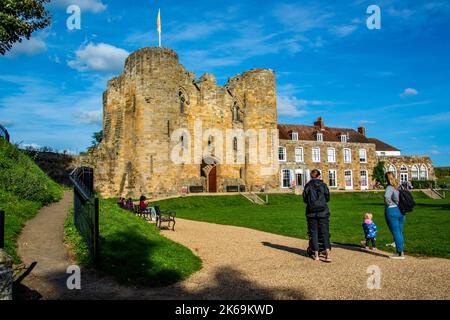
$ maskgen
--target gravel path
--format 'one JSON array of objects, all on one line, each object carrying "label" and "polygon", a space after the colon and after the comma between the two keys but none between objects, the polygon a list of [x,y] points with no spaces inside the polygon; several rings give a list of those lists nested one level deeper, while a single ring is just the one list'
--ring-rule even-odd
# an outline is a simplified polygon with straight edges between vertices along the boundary
[{"label": "gravel path", "polygon": [[[143,289],[121,286],[111,279],[89,271],[82,271],[81,291],[68,291],[65,285],[66,267],[72,263],[62,243],[63,221],[72,197],[66,192],[63,201],[41,210],[37,217],[27,223],[19,240],[19,254],[27,265],[35,261],[37,265],[30,275],[22,282],[24,288],[33,293],[33,298],[54,299],[450,299],[450,260],[435,258],[418,258],[408,257],[403,261],[391,261],[381,252],[375,254],[355,248],[334,246],[332,252],[333,262],[329,264],[322,262],[316,262],[306,256],[307,241],[238,227],[227,226],[177,219],[177,228],[175,232],[163,230],[163,235],[190,248],[203,262],[203,268],[185,281],[165,288]],[[368,270],[369,266],[377,266],[381,271],[381,290],[367,290]]]}]

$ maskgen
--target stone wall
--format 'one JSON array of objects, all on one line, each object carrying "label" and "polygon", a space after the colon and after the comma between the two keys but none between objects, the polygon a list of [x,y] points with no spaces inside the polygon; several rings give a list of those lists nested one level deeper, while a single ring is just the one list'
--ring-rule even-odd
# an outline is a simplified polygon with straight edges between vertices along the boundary
[{"label": "stone wall", "polygon": [[[95,152],[92,161],[96,169],[95,180],[96,188],[105,196],[136,196],[143,194],[156,196],[180,193],[186,187],[193,185],[201,185],[208,188],[208,180],[202,169],[203,156],[193,157],[196,153],[194,139],[201,150],[209,148],[207,139],[196,138],[197,123],[201,123],[202,130],[215,129],[222,131],[225,140],[225,129],[265,129],[269,130],[276,129],[276,109],[275,76],[272,70],[256,69],[230,79],[224,87],[218,86],[214,75],[204,74],[198,81],[194,74],[188,71],[179,63],[177,54],[170,49],[156,48],[143,48],[131,54],[126,60],[123,74],[109,81],[107,90],[104,95],[103,118],[104,139]],[[247,161],[234,164],[224,162],[223,151],[213,148],[210,155],[217,172],[217,191],[224,191],[228,184],[245,184],[248,189],[277,188],[278,170],[264,175],[260,173],[263,167],[259,164],[251,164]],[[180,138],[171,139],[172,135],[180,129],[186,129],[189,137],[185,151],[193,155],[182,162],[174,162],[172,158],[175,148],[180,145]],[[239,109],[239,119],[233,121],[233,109],[236,105]],[[275,139],[269,142],[270,146],[279,142]],[[181,97],[184,101],[182,113],[181,108]],[[272,168],[278,165],[272,163]]]}]

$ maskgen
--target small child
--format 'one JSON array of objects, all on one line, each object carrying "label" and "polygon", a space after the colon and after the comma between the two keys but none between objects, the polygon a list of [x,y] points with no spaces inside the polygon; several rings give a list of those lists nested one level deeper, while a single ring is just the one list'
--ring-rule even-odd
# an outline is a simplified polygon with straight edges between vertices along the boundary
[{"label": "small child", "polygon": [[366,240],[361,242],[366,247],[364,248],[369,249],[369,243],[371,242],[372,246],[371,249],[375,251],[376,249],[376,244],[377,228],[376,224],[372,221],[373,215],[370,213],[365,213],[364,216],[364,220],[362,224],[362,225]]}]

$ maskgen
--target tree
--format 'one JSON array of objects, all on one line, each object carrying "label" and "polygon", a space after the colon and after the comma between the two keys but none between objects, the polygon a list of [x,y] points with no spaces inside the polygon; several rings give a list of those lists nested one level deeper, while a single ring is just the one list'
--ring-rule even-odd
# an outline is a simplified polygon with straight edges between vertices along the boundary
[{"label": "tree", "polygon": [[17,42],[21,42],[23,37],[29,39],[34,31],[50,26],[51,20],[49,13],[43,6],[51,0],[0,0],[0,54],[4,55],[8,51],[11,49],[13,44]]},{"label": "tree", "polygon": [[92,147],[94,147],[94,148],[100,144],[102,142],[103,138],[103,130],[98,131],[100,132],[94,132],[92,136],[93,140],[92,141]]},{"label": "tree", "polygon": [[385,164],[383,161],[379,161],[377,165],[374,167],[372,176],[373,180],[374,180],[384,187],[386,186],[386,182],[384,168]]}]

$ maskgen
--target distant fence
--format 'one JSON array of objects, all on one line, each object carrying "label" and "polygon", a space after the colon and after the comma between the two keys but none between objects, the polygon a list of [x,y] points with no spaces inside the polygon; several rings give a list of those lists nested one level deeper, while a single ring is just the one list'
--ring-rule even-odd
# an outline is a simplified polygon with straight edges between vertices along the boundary
[{"label": "distant fence", "polygon": [[4,245],[5,231],[5,212],[2,210],[0,210],[0,249],[4,249]]},{"label": "distant fence", "polygon": [[85,241],[89,249],[91,257],[93,258],[94,263],[98,263],[99,259],[99,202],[97,197],[95,197],[93,183],[93,169],[88,167],[80,167],[73,170],[70,175],[70,179],[74,186],[74,223],[79,233]]}]

